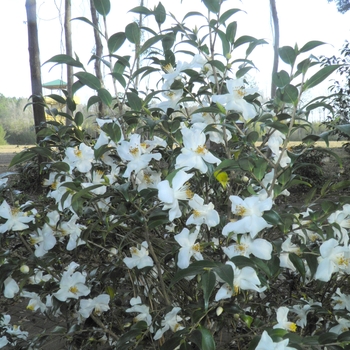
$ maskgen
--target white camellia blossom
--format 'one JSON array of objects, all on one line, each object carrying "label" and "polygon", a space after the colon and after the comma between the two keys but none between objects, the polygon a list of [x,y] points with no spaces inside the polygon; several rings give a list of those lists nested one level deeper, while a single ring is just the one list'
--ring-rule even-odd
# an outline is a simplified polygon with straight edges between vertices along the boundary
[{"label": "white camellia blossom", "polygon": [[287,330],[293,332],[295,332],[297,328],[296,324],[292,322],[288,321],[287,316],[289,312],[289,309],[286,307],[279,307],[277,310],[277,321],[278,323],[273,327],[274,329],[279,328]]},{"label": "white camellia blossom", "polygon": [[[349,233],[348,233],[350,226],[350,204],[345,204],[342,210],[339,210],[331,214],[328,218],[328,222],[332,225],[333,231],[335,235],[339,242],[340,243],[344,244],[345,246],[349,244]],[[337,226],[333,225],[336,224]]]},{"label": "white camellia blossom", "polygon": [[148,249],[148,245],[146,241],[145,241],[141,243],[140,249],[136,247],[131,247],[130,250],[132,256],[124,258],[123,261],[127,266],[130,269],[136,267],[139,269],[141,269],[147,266],[152,267],[154,263],[152,259],[149,255]]},{"label": "white camellia blossom", "polygon": [[150,328],[151,333],[153,333],[152,320],[152,316],[151,316],[149,311],[149,307],[143,304],[142,303],[141,299],[139,296],[135,298],[132,298],[130,301],[131,308],[126,309],[125,311],[129,313],[137,313],[139,314],[133,318],[134,322],[136,323],[141,321],[145,321]]},{"label": "white camellia blossom", "polygon": [[0,233],[3,233],[11,231],[21,231],[26,229],[29,227],[27,224],[35,221],[34,215],[30,214],[29,216],[27,212],[21,211],[21,207],[12,207],[4,200],[0,206],[0,217],[7,220],[5,223],[0,224]]},{"label": "white camellia blossom", "polygon": [[2,336],[1,338],[0,336],[0,349],[6,346],[9,342],[6,336]]},{"label": "white camellia blossom", "polygon": [[90,192],[91,192],[97,195],[101,195],[105,193],[107,189],[106,184],[106,182],[104,178],[104,171],[100,170],[95,170],[91,173],[93,174],[88,173],[86,174],[87,178],[91,181],[87,182],[82,182],[81,185],[83,189],[96,185],[100,185],[99,187],[91,189]]},{"label": "white camellia blossom", "polygon": [[155,171],[148,167],[139,171],[136,177],[135,182],[137,186],[137,189],[139,192],[147,188],[152,188],[156,189],[158,184],[161,180],[161,175],[159,172]]},{"label": "white camellia blossom", "polygon": [[271,243],[264,239],[258,238],[252,239],[249,234],[243,234],[239,236],[236,233],[232,238],[238,242],[227,247],[222,247],[223,251],[230,259],[235,256],[239,256],[240,255],[248,257],[252,254],[258,258],[266,260],[270,260],[273,247]]},{"label": "white camellia blossom", "polygon": [[217,226],[220,222],[220,218],[218,212],[214,208],[214,204],[210,203],[208,204],[204,204],[204,200],[199,195],[195,194],[188,202],[189,206],[193,209],[192,214],[186,221],[186,225],[194,224],[197,225],[206,224],[209,228]]},{"label": "white camellia blossom", "polygon": [[332,297],[333,302],[334,300],[334,304],[333,309],[348,309],[346,310],[350,311],[350,295],[348,295],[341,293],[340,288],[337,288],[336,293],[338,296],[334,295]]},{"label": "white camellia blossom", "polygon": [[223,95],[212,95],[212,101],[216,103],[218,102],[222,105],[229,111],[235,111],[241,113],[244,119],[247,121],[255,117],[257,113],[254,105],[246,101],[244,97],[250,94],[254,94],[257,90],[256,88],[252,88],[246,89],[245,86],[246,85],[243,78],[238,79],[231,79],[226,82],[228,93]]},{"label": "white camellia blossom", "polygon": [[335,326],[331,328],[330,328],[329,332],[332,332],[337,334],[341,334],[341,333],[349,331],[350,327],[350,320],[348,319],[343,318],[339,317],[336,316],[336,320],[338,323],[339,324]]},{"label": "white camellia blossom", "polygon": [[70,251],[74,249],[78,246],[81,245],[86,244],[86,242],[80,238],[81,233],[84,228],[85,230],[87,226],[81,225],[76,222],[79,218],[75,213],[70,219],[69,221],[64,221],[60,222],[57,228],[57,233],[61,240],[68,236],[69,238],[66,248],[69,252]]},{"label": "white camellia blossom", "polygon": [[197,260],[203,260],[203,257],[200,251],[200,242],[195,243],[197,239],[199,232],[199,227],[196,227],[195,231],[191,233],[186,227],[178,234],[173,237],[178,242],[181,247],[179,251],[177,264],[179,268],[183,269],[188,267],[190,263],[190,260],[192,256]]},{"label": "white camellia blossom", "polygon": [[141,135],[137,134],[132,134],[129,141],[123,140],[117,147],[117,151],[120,157],[127,165],[127,167],[123,175],[126,178],[130,178],[130,176],[133,171],[137,174],[141,170],[147,167],[152,159],[161,160],[161,154],[159,153],[145,153],[144,148],[141,143]]},{"label": "white camellia blossom", "polygon": [[171,83],[170,85],[166,82],[162,85],[162,90],[166,90],[161,93],[161,94],[165,99],[164,101],[160,102],[153,106],[162,110],[166,113],[169,108],[176,110],[179,101],[182,97],[183,91],[182,89],[174,90],[170,89]]},{"label": "white camellia blossom", "polygon": [[181,308],[179,307],[174,307],[170,312],[165,315],[164,320],[161,321],[161,324],[162,328],[157,331],[153,339],[156,340],[160,339],[163,335],[164,333],[170,329],[174,332],[178,331],[185,328],[178,323],[183,320],[182,319],[181,317],[177,315],[180,312]]},{"label": "white camellia blossom", "polygon": [[206,162],[212,164],[220,164],[221,160],[213,155],[206,147],[206,135],[200,130],[183,127],[181,130],[183,137],[183,142],[184,146],[181,150],[181,153],[178,157],[177,155],[175,167],[177,169],[181,168],[186,171],[190,170],[194,168],[199,170],[202,173],[206,173],[208,169]]},{"label": "white camellia blossom", "polygon": [[300,305],[293,305],[293,308],[289,311],[293,312],[297,314],[297,318],[296,325],[301,326],[299,327],[304,328],[307,324],[307,315],[311,310],[311,305],[307,304],[302,306]]},{"label": "white camellia blossom", "polygon": [[281,146],[282,146],[286,137],[285,135],[278,130],[270,128],[268,128],[268,131],[271,132],[271,133],[268,140],[267,145],[274,154],[278,154]]},{"label": "white camellia blossom", "polygon": [[92,163],[95,157],[94,154],[94,150],[90,147],[84,143],[80,143],[79,147],[67,147],[65,154],[66,156],[64,160],[70,167],[71,171],[75,168],[82,173],[86,173],[90,171],[92,167]]},{"label": "white camellia blossom", "polygon": [[7,298],[12,299],[19,291],[19,287],[16,281],[11,277],[7,277],[4,281],[4,288],[3,295]]},{"label": "white camellia blossom", "polygon": [[193,173],[189,174],[182,170],[179,170],[173,178],[172,180],[171,187],[168,180],[161,181],[157,186],[158,192],[158,198],[164,203],[163,210],[169,209],[169,220],[171,221],[182,216],[182,212],[179,206],[179,200],[188,200],[193,197],[193,193],[190,189],[189,184],[186,182],[195,175]]},{"label": "white camellia blossom", "polygon": [[68,266],[67,271],[63,272],[60,282],[60,288],[57,292],[52,294],[60,301],[65,301],[68,299],[78,299],[82,296],[86,296],[90,293],[90,289],[85,285],[86,277],[82,273],[78,272],[74,272],[79,265],[73,262]]},{"label": "white camellia blossom", "polygon": [[262,216],[264,212],[271,209],[274,201],[270,197],[263,200],[260,200],[259,196],[252,196],[244,199],[244,200],[237,196],[233,195],[229,197],[231,201],[232,205],[231,209],[234,215],[242,217],[236,221],[227,223],[224,228],[222,234],[227,237],[231,232],[238,233],[250,233],[251,237],[253,238],[262,230],[266,228],[271,227]]},{"label": "white camellia blossom", "polygon": [[332,274],[336,272],[343,271],[350,274],[350,253],[349,246],[339,246],[339,243],[336,239],[332,238],[322,243],[320,247],[320,252],[321,256],[317,259],[319,263],[315,274],[315,278],[322,281],[327,282],[331,279]]},{"label": "white camellia blossom", "polygon": [[31,298],[30,299],[26,308],[28,310],[33,311],[37,311],[39,308],[41,312],[44,313],[46,309],[46,304],[41,301],[40,297],[37,293],[33,292],[24,291],[21,293],[21,297],[27,298]]},{"label": "white camellia blossom", "polygon": [[223,284],[217,292],[215,298],[216,302],[217,301],[230,298],[235,295],[236,295],[242,290],[253,290],[259,292],[263,292],[267,287],[258,287],[261,283],[257,275],[255,270],[251,267],[247,266],[241,269],[237,268],[233,262],[229,261],[225,263],[231,266],[233,270],[234,276],[233,283],[234,289],[233,291],[228,283]]},{"label": "white camellia blossom", "polygon": [[295,348],[289,347],[287,346],[289,342],[289,339],[286,339],[279,342],[275,343],[265,330],[264,331],[258,344],[255,349],[256,350],[295,350]]},{"label": "white camellia blossom", "polygon": [[44,225],[41,230],[39,227],[36,232],[30,234],[30,238],[29,240],[30,244],[34,245],[35,247],[35,251],[34,253],[36,257],[41,257],[43,256],[56,245],[56,239],[51,228],[48,224],[44,224]]},{"label": "white camellia blossom", "polygon": [[107,294],[102,294],[92,299],[84,299],[80,300],[80,306],[79,313],[82,317],[86,319],[90,316],[92,312],[97,316],[101,316],[102,312],[108,311],[110,308],[109,309],[110,296]]}]

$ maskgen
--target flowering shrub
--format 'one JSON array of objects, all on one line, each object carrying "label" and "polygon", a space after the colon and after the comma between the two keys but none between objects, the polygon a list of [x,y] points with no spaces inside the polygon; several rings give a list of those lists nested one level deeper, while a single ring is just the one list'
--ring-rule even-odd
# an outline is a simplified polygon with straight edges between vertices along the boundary
[{"label": "flowering shrub", "polygon": [[[163,28],[167,15],[161,2],[153,11],[140,5],[130,11],[154,18],[160,32],[131,23],[124,30],[107,38],[108,59],[98,57],[111,71],[117,94],[112,95],[93,74],[87,72],[79,59],[63,55],[54,56],[48,62],[69,64],[82,70],[75,74],[74,91],[85,85],[97,91],[87,105],[103,102],[109,110],[109,115],[95,119],[100,133],[97,140],[83,130],[84,117],[79,111],[72,116],[58,112],[73,122],[69,127],[52,120],[40,132],[42,143],[15,156],[11,165],[44,158],[40,165],[48,198],[42,203],[18,203],[4,187],[0,209],[2,246],[0,272],[0,284],[4,298],[28,300],[28,312],[38,312],[51,319],[65,319],[65,326],[55,327],[54,334],[62,334],[70,348],[143,349],[304,349],[309,348],[348,349],[350,340],[350,309],[347,277],[350,270],[349,226],[350,214],[348,197],[340,197],[337,203],[323,198],[326,194],[350,186],[349,181],[325,184],[316,199],[314,190],[308,196],[308,205],[278,207],[275,203],[277,196],[289,196],[288,188],[302,183],[293,173],[293,164],[299,155],[287,149],[290,136],[299,128],[308,126],[303,117],[305,111],[322,105],[324,97],[303,106],[301,96],[329,76],[339,66],[328,66],[309,72],[320,63],[308,53],[322,42],[311,41],[300,48],[287,46],[280,49],[280,58],[290,66],[290,74],[283,70],[272,77],[278,88],[275,100],[263,104],[258,93],[247,84],[247,72],[255,67],[249,56],[256,46],[264,44],[264,40],[236,35],[237,23],[231,19],[238,10],[224,7],[219,0],[203,0],[203,12],[187,13],[182,20],[172,17],[172,28]],[[25,331],[12,332],[9,315],[2,315],[0,346],[14,345],[26,340],[29,349],[44,340],[44,333],[31,338]],[[145,65],[137,70],[131,57],[117,54],[126,40],[135,46],[135,58],[144,54]],[[135,88],[135,80],[149,76],[161,81],[162,87]],[[100,15],[107,17],[110,5],[109,0],[95,3]],[[186,23],[192,17],[204,21],[203,26],[191,30]],[[258,133],[249,129],[249,125],[257,125],[266,132],[263,141],[258,143]],[[151,32],[151,37],[141,44],[141,31]],[[66,96],[66,101],[74,113],[75,107],[71,96]],[[315,134],[305,138],[306,143],[320,139]],[[236,53],[246,46],[243,58]],[[243,121],[246,125],[242,129],[237,121]]]}]

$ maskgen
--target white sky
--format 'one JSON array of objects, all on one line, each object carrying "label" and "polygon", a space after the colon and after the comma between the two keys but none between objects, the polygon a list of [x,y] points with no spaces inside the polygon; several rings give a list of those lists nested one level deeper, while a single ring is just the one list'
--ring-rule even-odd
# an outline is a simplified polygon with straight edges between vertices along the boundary
[{"label": "white sky", "polygon": [[[301,47],[307,42],[313,40],[319,40],[329,43],[312,52],[317,55],[338,55],[341,47],[345,40],[350,38],[350,12],[343,15],[337,12],[335,4],[329,3],[325,0],[277,0],[277,8],[280,24],[280,46],[288,45],[293,47],[296,42]],[[8,97],[29,97],[31,93],[27,33],[25,5],[25,0],[0,0],[0,11],[1,15],[0,26],[2,53],[0,57],[0,93]],[[263,38],[271,44],[259,47],[253,57],[255,63],[260,71],[256,79],[262,91],[269,91],[270,78],[272,63],[272,41],[269,5],[269,0],[228,0],[225,5],[234,8],[239,8],[246,11],[235,15],[230,19],[238,21],[238,35],[251,35],[259,39]],[[56,54],[63,53],[64,37],[62,24],[64,9],[64,0],[37,0],[38,24],[41,59],[42,64]],[[93,39],[92,27],[80,21],[72,21],[73,39],[73,49],[86,67],[94,46]],[[108,17],[110,21],[108,30],[110,36],[115,33],[124,30],[126,25],[135,19],[136,15],[130,13],[126,14],[128,10],[138,5],[139,0],[111,0],[112,12]],[[183,0],[181,5],[180,0],[162,0],[163,5],[178,18],[182,18],[188,11],[199,11],[205,7],[199,0]],[[60,65],[50,70],[53,64],[49,63],[42,66],[42,83],[58,79],[66,80],[64,71]],[[73,6],[72,18],[82,16],[90,18],[89,0],[72,0]],[[84,103],[93,92],[87,88],[82,88],[77,94]],[[145,0],[146,5],[150,8],[157,4],[159,0]],[[132,48],[124,44],[126,53],[131,53]],[[43,94],[50,94],[49,90],[43,89]],[[92,72],[93,67],[91,63],[88,67]],[[59,11],[61,7],[61,17]]]}]

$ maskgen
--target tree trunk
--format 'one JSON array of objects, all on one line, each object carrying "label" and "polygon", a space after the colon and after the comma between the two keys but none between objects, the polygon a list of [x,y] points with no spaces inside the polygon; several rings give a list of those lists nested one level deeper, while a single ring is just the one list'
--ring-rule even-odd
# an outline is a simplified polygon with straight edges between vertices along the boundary
[{"label": "tree trunk", "polygon": [[[65,38],[66,50],[66,54],[72,57],[73,55],[72,45],[71,20],[71,0],[65,0],[65,13],[64,24]],[[67,89],[68,97],[72,99],[73,99],[72,91],[73,79],[73,67],[69,65],[67,65]],[[72,112],[69,108],[68,104],[67,103],[66,109],[66,113],[72,116]],[[66,125],[70,125],[71,123],[72,122],[68,119],[66,119]]]},{"label": "tree trunk", "polygon": [[[274,58],[273,62],[272,77],[278,71],[279,53],[278,54],[279,46],[279,39],[280,35],[279,26],[279,22],[277,13],[276,2],[275,0],[270,0],[270,8],[273,24],[273,34],[274,46],[273,44],[274,52]],[[276,93],[276,86],[273,82],[273,79],[271,82],[271,98],[274,98]]]},{"label": "tree trunk", "polygon": [[[38,37],[37,23],[36,16],[36,0],[26,0],[25,4],[27,16],[28,40],[29,59],[31,76],[32,97],[34,121],[36,134],[37,134],[46,121],[45,114],[44,106],[42,104],[42,89],[41,72],[40,57]],[[37,135],[37,143],[41,140]]]},{"label": "tree trunk", "polygon": [[[104,85],[103,80],[101,69],[101,63],[100,58],[102,57],[103,51],[103,47],[100,35],[98,31],[98,30],[94,28],[94,33],[95,43],[96,49],[95,54],[97,57],[94,62],[94,68],[96,76],[100,81],[102,86]],[[94,0],[90,0],[90,9],[92,18],[92,22],[95,26],[98,29],[99,23],[98,17],[96,9],[94,5]],[[105,114],[105,110],[102,101],[98,103],[98,116],[102,118]]]}]

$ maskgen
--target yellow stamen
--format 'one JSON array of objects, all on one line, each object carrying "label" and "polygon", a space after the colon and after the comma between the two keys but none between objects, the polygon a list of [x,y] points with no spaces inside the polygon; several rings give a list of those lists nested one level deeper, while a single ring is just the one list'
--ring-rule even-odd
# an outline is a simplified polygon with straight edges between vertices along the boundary
[{"label": "yellow stamen", "polygon": [[236,208],[235,213],[240,216],[244,216],[244,215],[247,211],[247,210],[244,206],[240,205],[237,205]]},{"label": "yellow stamen", "polygon": [[201,252],[201,248],[199,243],[197,243],[192,246],[192,250],[197,252]]},{"label": "yellow stamen", "polygon": [[296,324],[291,322],[289,326],[288,327],[291,332],[296,332],[297,328],[297,325]]},{"label": "yellow stamen", "polygon": [[138,154],[139,150],[137,147],[130,147],[129,152],[134,156],[136,156]]},{"label": "yellow stamen", "polygon": [[78,288],[75,286],[73,286],[69,288],[69,292],[74,293],[72,294],[76,294],[78,292]]},{"label": "yellow stamen", "polygon": [[82,156],[82,152],[78,149],[74,151],[74,153],[77,157],[81,157]]},{"label": "yellow stamen", "polygon": [[144,173],[144,180],[148,185],[152,184],[151,175],[148,173]]},{"label": "yellow stamen", "polygon": [[34,306],[35,305],[31,304],[27,306],[26,309],[32,311],[34,311]]},{"label": "yellow stamen", "polygon": [[206,153],[206,147],[204,146],[198,146],[196,150],[194,151],[198,154],[203,155]]},{"label": "yellow stamen", "polygon": [[193,210],[193,214],[194,218],[198,218],[201,214],[199,211],[195,210]]}]

